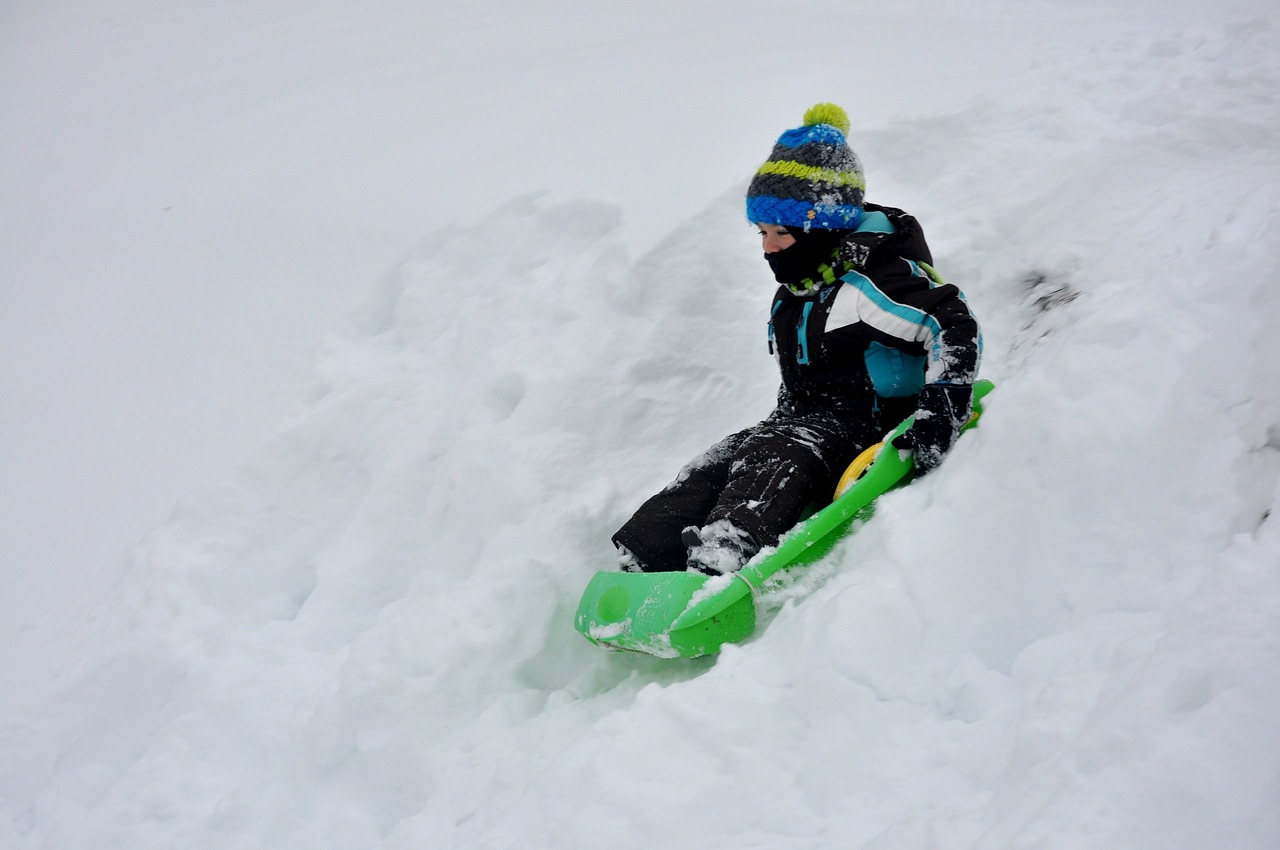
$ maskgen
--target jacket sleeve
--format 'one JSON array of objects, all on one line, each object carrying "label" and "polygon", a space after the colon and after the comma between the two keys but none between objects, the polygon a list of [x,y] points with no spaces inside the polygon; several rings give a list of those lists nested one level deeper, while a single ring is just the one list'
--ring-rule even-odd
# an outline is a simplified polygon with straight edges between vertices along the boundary
[{"label": "jacket sleeve", "polygon": [[872,277],[856,272],[844,279],[857,294],[855,301],[857,317],[888,343],[921,351],[926,358],[925,383],[971,385],[977,377],[981,353],[981,333],[977,322],[970,311],[962,293],[956,286],[944,283],[928,265],[900,258],[885,272]]}]

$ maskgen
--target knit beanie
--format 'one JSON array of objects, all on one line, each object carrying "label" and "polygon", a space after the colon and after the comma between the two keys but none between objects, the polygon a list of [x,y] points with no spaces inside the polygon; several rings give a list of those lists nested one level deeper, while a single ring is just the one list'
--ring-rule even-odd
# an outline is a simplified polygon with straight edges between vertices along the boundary
[{"label": "knit beanie", "polygon": [[780,136],[769,158],[756,173],[748,189],[746,203],[747,219],[753,222],[773,224],[808,231],[812,228],[835,230],[855,230],[861,218],[865,184],[861,163],[845,138],[851,123],[841,106],[820,102],[804,114],[803,126],[788,130]]}]

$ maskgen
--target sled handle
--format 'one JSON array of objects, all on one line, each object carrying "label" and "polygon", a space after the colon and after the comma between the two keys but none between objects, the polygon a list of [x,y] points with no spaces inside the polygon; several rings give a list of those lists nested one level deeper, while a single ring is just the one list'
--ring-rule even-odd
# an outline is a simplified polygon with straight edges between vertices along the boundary
[{"label": "sled handle", "polygon": [[[885,445],[885,441],[881,441],[867,448],[852,461],[839,480],[834,492],[833,501],[839,498],[862,477],[874,462]],[[970,416],[961,430],[966,430],[974,425],[981,416],[982,410],[979,402],[994,386],[990,381],[980,380],[974,384],[974,406]],[[895,437],[906,430],[914,419],[914,415],[900,425],[890,437]]]},{"label": "sled handle", "polygon": [[882,440],[869,447],[859,454],[850,464],[841,477],[834,491],[833,501],[840,498],[866,471],[877,458],[885,444]]}]

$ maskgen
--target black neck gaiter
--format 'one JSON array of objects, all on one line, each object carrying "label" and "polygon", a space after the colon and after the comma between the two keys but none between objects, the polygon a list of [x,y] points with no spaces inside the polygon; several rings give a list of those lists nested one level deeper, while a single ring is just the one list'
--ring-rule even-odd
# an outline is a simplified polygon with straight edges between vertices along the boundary
[{"label": "black neck gaiter", "polygon": [[832,264],[842,234],[838,231],[815,229],[808,232],[788,229],[795,239],[795,243],[783,250],[764,255],[778,282],[798,291],[809,288],[813,282],[822,280],[819,270],[819,266]]}]

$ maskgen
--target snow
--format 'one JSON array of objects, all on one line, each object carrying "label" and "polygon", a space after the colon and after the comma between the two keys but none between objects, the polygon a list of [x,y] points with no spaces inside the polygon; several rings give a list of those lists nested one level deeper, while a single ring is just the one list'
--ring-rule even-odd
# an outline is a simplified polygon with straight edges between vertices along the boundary
[{"label": "snow", "polygon": [[[943,2],[585,2],[157,4],[154,0],[10,4],[0,21],[0,393],[3,665],[0,682],[0,845],[7,848],[852,847],[1271,850],[1280,845],[1280,519],[1280,293],[1280,15],[1267,3]],[[763,337],[772,282],[741,211],[742,189],[779,134],[819,100],[846,107],[872,201],[905,207],[924,223],[941,274],[964,288],[985,330],[984,376],[997,382],[982,421],[934,475],[881,501],[875,516],[822,563],[774,595],[762,630],[717,658],[691,661],[602,652],[572,631],[572,611],[592,571],[614,562],[609,533],[700,450],[769,411],[777,377]]]}]

